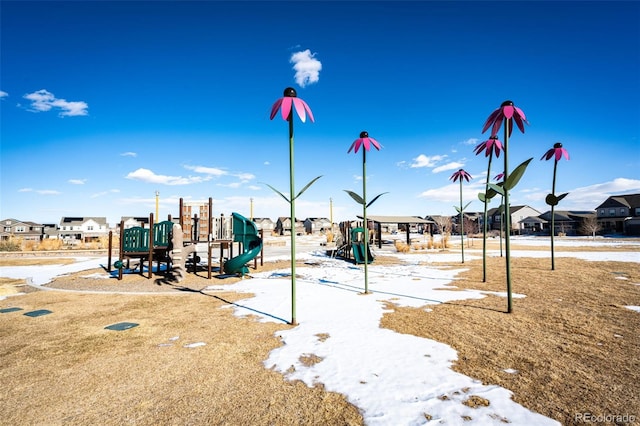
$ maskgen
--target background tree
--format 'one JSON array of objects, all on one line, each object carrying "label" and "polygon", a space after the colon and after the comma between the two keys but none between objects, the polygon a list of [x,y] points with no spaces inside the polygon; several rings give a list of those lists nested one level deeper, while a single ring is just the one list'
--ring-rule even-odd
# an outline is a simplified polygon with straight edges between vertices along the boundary
[{"label": "background tree", "polygon": [[593,239],[595,239],[596,233],[602,229],[601,225],[598,221],[596,215],[591,215],[593,216],[588,216],[583,219],[579,229],[581,233],[587,235],[591,235]]}]

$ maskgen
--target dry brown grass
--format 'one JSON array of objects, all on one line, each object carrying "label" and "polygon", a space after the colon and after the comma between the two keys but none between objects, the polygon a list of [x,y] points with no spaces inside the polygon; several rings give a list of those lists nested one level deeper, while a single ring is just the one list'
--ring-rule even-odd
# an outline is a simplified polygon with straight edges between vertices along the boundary
[{"label": "dry brown grass", "polygon": [[[640,418],[640,315],[623,306],[640,304],[640,272],[636,263],[612,262],[590,262],[568,258],[556,258],[556,270],[551,272],[548,259],[512,258],[512,280],[514,293],[526,294],[526,298],[514,298],[514,312],[506,315],[506,298],[491,295],[484,299],[453,302],[435,306],[430,313],[423,309],[395,307],[395,311],[384,316],[382,326],[396,331],[433,339],[448,344],[458,351],[459,358],[454,367],[456,371],[491,384],[497,384],[513,391],[515,401],[534,411],[555,419],[566,425],[574,424],[576,413],[611,414],[630,414]],[[455,284],[460,288],[505,292],[504,258],[488,258],[488,283],[482,283],[482,260],[467,262],[469,270],[461,274]],[[516,374],[506,373],[505,369],[517,370]]]},{"label": "dry brown grass", "polygon": [[[328,392],[320,386],[310,388],[300,382],[287,382],[280,373],[266,369],[263,364],[270,351],[282,344],[273,333],[291,327],[285,324],[261,323],[249,318],[236,318],[227,306],[247,294],[201,292],[208,285],[233,283],[241,278],[207,281],[205,272],[190,274],[179,285],[162,281],[162,275],[149,280],[139,275],[126,275],[124,280],[81,278],[96,271],[86,271],[56,280],[51,287],[75,289],[171,293],[154,295],[84,294],[38,291],[0,302],[0,308],[19,305],[24,311],[0,314],[0,401],[0,424],[243,424],[261,425],[272,424],[362,424],[361,414],[340,395]],[[550,271],[549,259],[512,258],[513,290],[528,297],[514,299],[514,313],[505,315],[506,299],[496,296],[437,305],[432,312],[389,305],[394,311],[384,315],[381,326],[449,344],[458,351],[457,372],[513,390],[515,400],[527,408],[572,425],[576,413],[640,415],[640,316],[623,305],[640,305],[640,273],[635,263],[613,262],[591,262],[556,257],[556,271]],[[467,269],[454,283],[458,287],[504,292],[504,258],[488,258],[488,283],[482,283],[482,261],[465,262]],[[140,326],[121,332],[104,330],[105,326],[122,321],[137,322]],[[36,309],[50,309],[53,314],[30,319],[21,313]],[[288,260],[258,266],[258,270],[289,268]],[[477,395],[469,395],[465,404],[480,407],[488,402]],[[394,256],[376,256],[376,265],[399,263]],[[305,354],[301,361],[310,365],[322,360],[314,354]],[[207,345],[188,349],[185,345],[202,341]],[[314,337],[322,341],[330,337],[322,332]],[[504,372],[508,368],[517,370],[516,375]]]},{"label": "dry brown grass", "polygon": [[[0,416],[2,424],[47,424],[118,425],[129,423],[144,425],[175,424],[236,424],[240,425],[295,424],[362,424],[361,414],[340,395],[326,391],[320,386],[311,388],[300,382],[287,382],[280,373],[265,369],[263,363],[270,351],[282,344],[273,334],[290,326],[236,318],[230,309],[220,309],[240,297],[230,292],[207,297],[197,292],[181,296],[89,295],[40,291],[14,299],[25,311],[46,308],[54,313],[33,319],[17,313],[1,314],[0,319],[0,361],[3,367],[0,371]],[[138,327],[118,332],[103,329],[108,325],[123,321],[139,323]],[[191,348],[184,345],[200,342],[207,345]]]}]

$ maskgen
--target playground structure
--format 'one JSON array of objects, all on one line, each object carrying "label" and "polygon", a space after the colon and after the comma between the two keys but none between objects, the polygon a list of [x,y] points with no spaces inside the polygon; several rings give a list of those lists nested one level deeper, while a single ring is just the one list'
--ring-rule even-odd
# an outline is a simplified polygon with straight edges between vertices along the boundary
[{"label": "playground structure", "polygon": [[[193,218],[186,218],[183,213],[190,210],[184,208],[183,202],[180,198],[180,216],[177,224],[170,215],[166,221],[154,223],[153,213],[149,217],[149,227],[139,226],[126,229],[122,220],[120,224],[120,236],[118,258],[114,265],[118,270],[118,280],[122,279],[123,269],[130,269],[132,259],[138,260],[133,270],[139,269],[139,273],[144,276],[144,265],[147,264],[147,278],[152,278],[154,258],[157,263],[156,271],[160,271],[161,263],[166,263],[166,272],[172,274],[176,281],[182,280],[186,271],[186,262],[191,254],[191,272],[197,273],[197,267],[200,260],[199,249],[206,246],[208,280],[212,278],[215,248],[219,249],[218,263],[220,275],[246,274],[248,270],[247,263],[254,259],[254,268],[257,268],[257,258],[260,254],[260,264],[263,264],[263,248],[262,231],[258,230],[254,222],[237,213],[232,213],[231,217],[212,218],[212,199],[209,197],[208,212],[200,206],[200,212],[206,214],[205,221],[200,219],[196,213]],[[111,232],[109,238],[108,263],[110,272],[113,245]],[[238,243],[239,254],[234,257],[234,243]]]},{"label": "playground structure", "polygon": [[[339,227],[342,238],[336,245],[337,247],[335,253],[336,256],[349,260],[353,260],[357,264],[364,264],[365,260],[364,249],[365,249],[364,238],[364,225],[352,228],[352,222],[341,222]],[[367,263],[372,263],[374,259],[372,252],[370,251],[371,243],[374,239],[375,232],[369,229],[369,244],[366,244],[367,254]]]}]

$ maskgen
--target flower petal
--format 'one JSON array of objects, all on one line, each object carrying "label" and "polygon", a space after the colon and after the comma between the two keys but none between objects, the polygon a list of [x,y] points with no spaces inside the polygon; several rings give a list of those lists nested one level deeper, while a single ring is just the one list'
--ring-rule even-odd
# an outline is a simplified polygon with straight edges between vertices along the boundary
[{"label": "flower petal", "polygon": [[510,105],[505,105],[507,106],[502,107],[503,116],[509,119],[510,119],[513,117],[514,113],[514,106]]},{"label": "flower petal", "polygon": [[514,117],[516,124],[522,133],[526,133],[525,132],[524,126],[522,118],[518,115],[516,114]]},{"label": "flower petal", "polygon": [[292,98],[293,105],[295,108],[296,112],[300,119],[303,123],[306,121],[306,115],[304,105],[304,101],[296,97]]},{"label": "flower petal", "polygon": [[270,117],[271,121],[275,116],[282,103],[282,98],[279,98],[272,106]]},{"label": "flower petal", "polygon": [[313,114],[310,108],[307,103],[300,99],[309,117],[312,122],[315,122]]},{"label": "flower petal", "polygon": [[281,111],[282,118],[287,121],[292,111],[292,97],[291,97],[286,96],[282,98]]},{"label": "flower petal", "polygon": [[501,111],[500,107],[492,112],[485,122],[482,132],[483,133],[492,125],[494,124],[501,112]]},{"label": "flower petal", "polygon": [[373,138],[370,138],[371,142],[376,149],[379,150],[381,149],[381,145]]}]

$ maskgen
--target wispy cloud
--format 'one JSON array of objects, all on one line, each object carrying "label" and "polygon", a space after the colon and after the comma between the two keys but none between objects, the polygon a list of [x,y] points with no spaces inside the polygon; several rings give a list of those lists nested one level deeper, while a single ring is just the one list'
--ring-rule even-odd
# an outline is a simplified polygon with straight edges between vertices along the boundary
[{"label": "wispy cloud", "polygon": [[202,166],[184,166],[185,169],[193,171],[197,173],[205,174],[218,177],[221,176],[227,175],[229,173],[224,170],[218,168]]},{"label": "wispy cloud", "polygon": [[477,138],[470,138],[462,142],[464,146],[465,145],[474,145],[474,146],[478,144],[479,143],[479,139]]},{"label": "wispy cloud", "polygon": [[[640,180],[624,178],[618,178],[611,181],[569,190],[566,198],[559,204],[559,208],[563,210],[592,210],[605,201],[608,197],[618,195],[640,193]],[[536,191],[532,191],[526,195],[526,199],[532,201],[542,203],[548,193],[548,190],[540,190]]]},{"label": "wispy cloud", "polygon": [[120,154],[120,156],[127,157],[137,157],[137,153],[136,152],[128,151]]},{"label": "wispy cloud", "polygon": [[7,97],[8,97],[8,93],[4,91],[0,90],[0,99]]},{"label": "wispy cloud", "polygon": [[294,64],[293,68],[296,72],[294,77],[296,82],[300,87],[304,87],[309,84],[317,83],[319,80],[319,73],[322,68],[321,62],[314,58],[316,53],[312,54],[309,49],[293,53],[289,61]]},{"label": "wispy cloud", "polygon": [[451,170],[459,169],[464,167],[464,163],[456,162],[450,162],[439,167],[435,167],[432,171],[434,173],[438,173],[446,171]]},{"label": "wispy cloud", "polygon": [[233,175],[237,177],[244,183],[250,181],[254,179],[255,179],[255,175],[248,173],[244,172],[246,173],[238,173]]},{"label": "wispy cloud", "polygon": [[118,189],[111,189],[109,190],[100,192],[92,194],[90,197],[91,198],[96,198],[101,197],[106,195],[115,193],[119,193],[121,191]]},{"label": "wispy cloud", "polygon": [[70,179],[69,178],[68,183],[76,185],[81,185],[85,184],[85,183],[87,179]]},{"label": "wispy cloud", "polygon": [[34,112],[43,112],[55,109],[60,109],[59,116],[83,116],[88,115],[88,103],[81,101],[68,101],[64,99],[55,98],[54,94],[44,89],[24,95],[24,98],[31,101],[30,110]]},{"label": "wispy cloud", "polygon": [[172,185],[187,185],[201,183],[211,179],[211,175],[204,176],[190,176],[186,177],[180,176],[175,176],[159,175],[148,169],[144,168],[140,168],[126,175],[127,180],[128,179],[136,180],[144,182],[174,186]]},{"label": "wispy cloud", "polygon": [[444,155],[427,156],[421,153],[419,156],[413,159],[410,165],[411,168],[420,168],[425,167],[432,168],[448,157]]},{"label": "wispy cloud", "polygon": [[57,195],[61,194],[61,192],[56,190],[47,190],[49,189],[38,190],[31,188],[22,188],[17,191],[19,192],[33,192],[42,195]]}]

